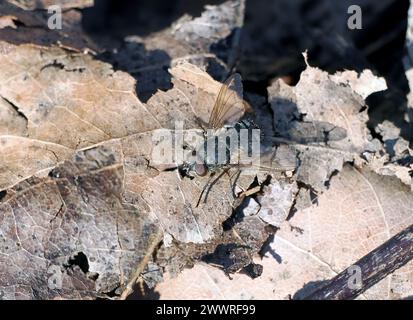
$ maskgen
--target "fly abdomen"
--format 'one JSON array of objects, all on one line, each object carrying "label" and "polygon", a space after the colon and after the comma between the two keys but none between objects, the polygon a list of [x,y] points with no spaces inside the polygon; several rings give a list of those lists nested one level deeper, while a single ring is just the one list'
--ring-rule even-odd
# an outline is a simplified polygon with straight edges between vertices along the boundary
[{"label": "fly abdomen", "polygon": [[252,161],[248,158],[255,158],[259,156],[260,148],[260,138],[261,140],[260,130],[252,122],[244,120],[239,122],[232,127],[227,127],[223,128],[218,131],[212,131],[207,133],[207,137],[204,143],[198,151],[198,154],[203,161],[209,168],[213,168],[215,166],[220,166],[240,164],[245,164]]}]

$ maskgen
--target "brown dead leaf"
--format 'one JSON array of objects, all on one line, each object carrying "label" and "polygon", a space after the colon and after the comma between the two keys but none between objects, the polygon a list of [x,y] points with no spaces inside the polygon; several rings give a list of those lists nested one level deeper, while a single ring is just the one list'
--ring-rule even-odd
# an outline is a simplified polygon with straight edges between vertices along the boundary
[{"label": "brown dead leaf", "polygon": [[[40,209],[18,202],[30,192],[34,198],[40,197],[46,185],[56,186],[50,194],[51,200],[42,198],[33,202],[46,201],[56,216],[55,221],[61,224],[57,217],[66,217],[67,223],[87,232],[54,242],[30,225],[31,235],[45,240],[47,244],[40,244],[35,254],[49,256],[49,244],[65,251],[39,265],[28,255],[21,255],[15,262],[16,268],[21,264],[32,263],[34,269],[23,279],[14,268],[3,269],[7,297],[19,297],[19,284],[23,282],[22,296],[30,298],[85,298],[99,295],[130,292],[130,286],[145,268],[157,246],[159,231],[175,245],[164,250],[165,256],[171,256],[179,243],[180,258],[163,267],[180,271],[190,259],[199,258],[214,250],[223,232],[221,224],[231,216],[233,199],[230,182],[226,176],[219,180],[208,194],[208,201],[196,208],[195,204],[209,177],[192,180],[181,178],[177,171],[163,171],[151,158],[154,146],[153,135],[158,129],[174,132],[176,119],[183,122],[183,130],[200,128],[200,124],[208,121],[216,97],[221,85],[200,69],[186,62],[191,61],[203,67],[225,69],[226,65],[210,52],[212,45],[230,36],[233,28],[242,24],[243,11],[238,0],[220,6],[208,8],[203,17],[192,19],[186,18],[161,34],[146,39],[141,58],[127,65],[132,74],[141,74],[140,66],[144,66],[136,88],[134,79],[125,73],[113,71],[111,66],[70,48],[42,47],[31,44],[16,46],[9,43],[1,43],[0,64],[3,71],[0,77],[1,114],[6,116],[0,122],[1,145],[0,188],[6,196],[1,200],[17,199],[18,206],[36,220]],[[78,49],[97,48],[85,41],[80,25],[80,13],[76,11],[64,11],[63,32],[47,29],[47,17],[36,11],[29,14],[11,5],[3,4],[2,12],[13,14],[19,23],[14,33],[9,27],[0,31],[0,38],[13,43],[27,43],[50,44],[58,42]],[[250,262],[249,253],[238,244],[239,238],[232,232],[222,235],[235,252],[245,252],[245,257],[236,262],[239,269]],[[49,266],[55,266],[64,280],[65,290],[55,290],[46,285]],[[11,243],[19,243],[20,223],[14,228],[4,225],[5,232],[16,234]],[[147,83],[151,86],[146,105],[135,96],[135,89],[140,93],[145,92]],[[99,168],[87,167],[80,173],[74,169],[85,157],[90,164],[96,164]],[[256,236],[255,251],[259,249],[267,234],[259,232]],[[211,28],[207,22],[212,18],[221,20],[220,28]],[[51,233],[54,227],[43,220],[42,232]],[[87,270],[77,262],[83,256],[89,265]],[[129,233],[140,241],[129,239],[127,245],[122,239]],[[155,81],[170,79],[171,84],[165,87]],[[226,41],[225,47],[232,48],[237,40]],[[6,215],[6,205],[0,205],[0,216]],[[161,53],[164,48],[168,55],[151,55],[151,50]],[[42,288],[35,296],[28,288]],[[225,61],[232,63],[234,58],[228,54]],[[111,233],[116,239],[99,237]],[[155,92],[153,88],[163,88],[168,91]],[[26,184],[33,180],[38,188]],[[134,57],[138,51],[131,45]],[[227,50],[220,45],[221,55]],[[102,251],[96,252],[93,247],[101,247]],[[78,32],[78,37],[71,36],[71,32]],[[74,43],[65,40],[79,39]],[[39,276],[43,282],[35,282]],[[18,209],[11,207],[12,214]]]},{"label": "brown dead leaf", "polygon": [[[15,46],[7,44],[3,46],[0,64],[3,71],[0,80],[1,111],[8,119],[1,123],[0,147],[1,151],[0,179],[5,195],[0,206],[4,258],[11,257],[15,268],[10,268],[3,262],[1,270],[4,292],[7,297],[52,298],[90,297],[114,291],[120,294],[136,275],[135,270],[144,270],[139,264],[148,262],[145,257],[156,248],[153,244],[160,231],[172,236],[175,241],[185,243],[213,243],[214,239],[222,234],[222,223],[231,216],[233,199],[228,178],[220,179],[209,193],[208,201],[196,208],[198,197],[208,178],[182,179],[177,171],[160,171],[153,166],[152,152],[154,147],[153,133],[158,129],[174,131],[176,119],[184,122],[183,129],[198,128],[198,121],[207,121],[220,87],[219,83],[195,66],[185,63],[171,69],[174,87],[166,92],[160,91],[144,105],[134,94],[134,79],[123,72],[114,72],[107,64],[93,60],[90,56],[54,47],[50,48],[27,45]],[[70,263],[80,252],[86,257],[89,266],[80,285],[67,268],[77,268]],[[55,265],[68,288],[62,291],[51,289],[47,286],[47,274],[51,266]],[[32,270],[23,277],[19,272],[20,265],[31,265]],[[33,294],[30,287],[41,288]],[[191,250],[183,254],[193,255]]]},{"label": "brown dead leaf", "polygon": [[395,124],[386,120],[376,126],[376,132],[380,135],[387,153],[383,156],[377,156],[370,159],[369,166],[376,172],[382,175],[396,176],[405,184],[409,186],[413,189],[413,179],[411,175],[413,171],[413,165],[411,162],[413,155],[413,150],[410,148],[409,141],[405,140],[401,135],[402,129],[397,127]]},{"label": "brown dead leaf", "polygon": [[[318,191],[322,191],[333,173],[341,170],[343,164],[357,159],[364,151],[377,152],[380,147],[378,142],[373,141],[366,125],[368,118],[367,111],[363,97],[384,88],[383,80],[375,77],[366,70],[358,79],[353,72],[344,72],[332,76],[319,69],[308,66],[302,74],[299,83],[294,87],[286,85],[282,80],[275,81],[268,89],[269,97],[274,116],[274,125],[276,133],[293,141],[308,140],[317,135],[325,136],[325,142],[303,145],[299,143],[295,143],[301,162],[297,179]],[[345,130],[347,135],[346,139],[342,139]],[[365,86],[366,81],[371,86]],[[377,83],[374,87],[371,83]]]},{"label": "brown dead leaf", "polygon": [[10,135],[25,136],[27,129],[27,119],[19,115],[18,111],[9,103],[5,99],[0,99],[0,135]]},{"label": "brown dead leaf", "polygon": [[[232,281],[212,267],[199,264],[192,269],[187,269],[177,278],[169,279],[158,285],[156,289],[163,299],[287,299],[294,296],[298,298],[307,294],[375,248],[400,231],[413,223],[413,196],[409,189],[393,177],[384,177],[368,171],[362,171],[346,166],[339,175],[332,177],[329,191],[319,196],[317,205],[298,211],[290,221],[284,223],[269,246],[262,261],[255,260],[264,265],[264,272],[261,277],[253,280],[241,274],[235,274]],[[399,299],[413,295],[413,264],[410,263],[371,288],[360,298],[375,299]]]},{"label": "brown dead leaf", "polygon": [[206,6],[205,10],[200,17],[191,17],[186,15],[174,23],[171,27],[143,38],[138,36],[130,36],[125,39],[124,45],[113,52],[108,52],[102,55],[102,59],[116,65],[118,69],[126,71],[137,79],[138,84],[137,89],[138,96],[142,101],[146,101],[159,89],[167,90],[172,87],[170,76],[167,71],[168,67],[174,66],[182,62],[188,62],[197,66],[203,70],[207,70],[216,79],[225,80],[230,69],[234,65],[239,41],[239,29],[243,23],[244,12],[243,1],[237,0],[231,0],[216,6]]},{"label": "brown dead leaf", "polygon": [[2,15],[4,16],[0,16],[0,29],[6,28],[9,27],[14,29],[17,28],[15,21],[18,19],[14,16],[10,15]]},{"label": "brown dead leaf", "polygon": [[[162,128],[174,129],[174,120],[184,121],[186,128],[197,128],[196,117],[200,117],[203,121],[207,121],[214,99],[219,89],[219,84],[200,70],[182,65],[170,72],[187,75],[186,81],[178,80],[175,88],[167,92],[160,92],[145,105],[134,95],[134,79],[122,72],[114,72],[109,65],[92,59],[89,55],[69,52],[59,48],[48,48],[29,45],[19,46],[7,45],[0,57],[0,65],[3,71],[0,77],[0,94],[3,99],[4,111],[10,120],[2,124],[1,132],[7,133],[15,129],[10,121],[27,122],[27,129],[21,129],[16,136],[5,134],[1,136],[1,153],[4,158],[0,175],[0,189],[4,189],[27,177],[50,167],[66,159],[78,149],[86,148],[103,141],[127,137],[137,133],[143,133]],[[13,147],[16,143],[28,146],[33,152],[20,154]],[[203,83],[203,87],[195,87],[187,82],[193,81],[196,86]],[[32,153],[36,153],[35,157],[30,159]]]},{"label": "brown dead leaf", "polygon": [[260,209],[258,215],[263,221],[276,227],[279,227],[287,218],[295,198],[298,191],[298,188],[295,182],[291,183],[287,183],[283,181],[276,181],[263,188],[264,195],[256,197],[260,205]]},{"label": "brown dead leaf", "polygon": [[[267,171],[259,175],[254,191],[246,192],[255,178],[243,175],[234,187],[230,178],[231,171],[208,190],[208,201],[194,206],[209,177],[183,178],[173,166],[165,167],[154,160],[153,151],[161,141],[154,140],[154,134],[162,130],[171,134],[196,129],[202,136],[201,123],[207,122],[221,84],[211,77],[222,79],[235,64],[239,33],[244,13],[243,2],[233,0],[218,6],[208,6],[200,18],[185,16],[169,28],[145,38],[129,37],[124,48],[101,58],[129,72],[131,76],[91,57],[82,50],[95,47],[82,32],[79,11],[64,10],[64,30],[52,31],[47,28],[45,12],[27,12],[9,4],[0,3],[5,27],[0,29],[0,38],[16,44],[31,42],[38,44],[62,43],[78,49],[0,43],[0,251],[0,298],[91,298],[108,295],[127,295],[138,277],[151,287],[162,279],[162,269],[176,276],[182,269],[199,261],[211,263],[229,273],[253,271],[249,277],[258,277],[260,268],[252,259],[275,229],[268,224],[281,228],[272,245],[278,266],[267,255],[261,262],[269,272],[253,283],[237,273],[235,290],[217,269],[201,266],[219,286],[210,292],[195,275],[200,296],[221,297],[273,297],[284,298],[300,289],[306,282],[330,278],[347,262],[362,253],[361,249],[339,263],[325,259],[327,249],[335,234],[324,233],[325,249],[310,254],[293,241],[297,231],[306,240],[307,221],[298,220],[313,202],[309,190],[323,191],[334,173],[366,151],[373,153],[382,147],[373,143],[366,126],[367,116],[364,100],[369,93],[383,89],[383,82],[367,71],[361,75],[346,72],[332,76],[310,66],[303,74],[300,83],[294,88],[278,82],[269,87],[269,97],[275,116],[273,124],[265,119],[269,112],[258,112],[258,119],[282,135],[304,137],[314,134],[325,134],[323,143],[295,144],[301,163],[298,173],[290,172],[281,178],[272,175],[271,183],[267,184]],[[45,8],[50,1],[37,2],[13,0],[27,9]],[[66,9],[88,5],[89,1],[59,1]],[[245,206],[232,211],[242,199],[234,199],[232,188],[239,195],[247,195]],[[327,210],[323,201],[331,200],[320,195],[320,205],[307,210]],[[285,222],[292,209],[297,210],[291,222],[297,221],[298,228]],[[175,283],[170,288],[182,288],[181,276],[165,285]],[[363,227],[356,224],[357,236],[366,237]],[[398,171],[394,174],[405,180],[409,173]],[[183,122],[182,128],[175,128],[177,119]],[[313,220],[321,230],[324,221]],[[348,133],[347,139],[340,141],[344,130]],[[353,182],[346,169],[343,177]],[[401,281],[396,289],[406,292]],[[290,150],[295,163],[295,150]],[[344,240],[339,243],[346,249]]]},{"label": "brown dead leaf", "polygon": [[338,72],[331,76],[331,79],[339,85],[342,84],[346,84],[349,86],[358,94],[364,99],[373,93],[383,91],[387,89],[386,79],[375,77],[371,71],[367,69],[359,74],[356,72],[347,70],[343,72]]},{"label": "brown dead leaf", "polygon": [[[124,173],[119,143],[114,143],[79,152],[49,173],[49,178],[37,179],[29,179],[8,190],[6,196],[0,203],[0,218],[1,222],[0,241],[1,258],[0,267],[0,287],[2,295],[10,299],[28,298],[32,299],[75,298],[90,298],[117,290],[122,291],[135,270],[139,265],[159,232],[159,225],[154,216],[144,215],[134,207],[123,202],[122,198]],[[75,262],[79,254],[87,260],[82,263]],[[72,276],[77,264],[83,272],[76,271],[77,277]]]}]

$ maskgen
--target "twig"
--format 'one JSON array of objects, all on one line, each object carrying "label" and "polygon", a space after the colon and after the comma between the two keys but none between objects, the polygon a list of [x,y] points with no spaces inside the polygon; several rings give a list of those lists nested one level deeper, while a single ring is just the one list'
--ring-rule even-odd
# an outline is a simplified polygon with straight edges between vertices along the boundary
[{"label": "twig", "polygon": [[[353,299],[384,278],[413,259],[413,224],[365,256],[348,268],[329,281],[328,284],[303,299],[310,300],[344,300]],[[356,268],[361,271],[361,282],[359,286],[355,286],[352,282],[354,278]]]},{"label": "twig", "polygon": [[122,293],[120,299],[124,300],[133,292],[133,288],[135,284],[144,270],[148,263],[153,253],[160,242],[163,238],[163,231],[159,231],[156,235],[146,253],[142,261],[139,265],[132,278],[127,285],[125,289]]}]

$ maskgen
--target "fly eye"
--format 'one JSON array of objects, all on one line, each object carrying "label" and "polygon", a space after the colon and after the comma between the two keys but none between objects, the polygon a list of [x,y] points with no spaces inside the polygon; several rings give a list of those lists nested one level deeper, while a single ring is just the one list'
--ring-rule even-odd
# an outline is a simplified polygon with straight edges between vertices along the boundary
[{"label": "fly eye", "polygon": [[194,169],[196,174],[199,176],[204,176],[206,175],[208,171],[206,166],[203,164],[195,164],[195,165]]}]

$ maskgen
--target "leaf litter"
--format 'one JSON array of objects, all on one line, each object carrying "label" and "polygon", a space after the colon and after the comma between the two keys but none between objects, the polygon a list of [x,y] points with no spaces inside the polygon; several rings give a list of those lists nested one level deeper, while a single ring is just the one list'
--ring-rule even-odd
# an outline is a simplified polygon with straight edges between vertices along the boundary
[{"label": "leaf litter", "polygon": [[[229,1],[219,6],[208,6],[200,18],[183,17],[169,28],[144,38],[129,36],[121,50],[94,56],[85,48],[102,50],[90,42],[68,43],[70,47],[50,45],[64,36],[45,29],[26,37],[18,29],[30,27],[30,19],[42,19],[36,11],[30,14],[6,3],[1,19],[0,38],[8,42],[0,42],[0,152],[0,220],[0,297],[7,299],[89,299],[99,297],[126,297],[138,280],[157,290],[162,298],[287,298],[308,292],[411,223],[411,166],[402,160],[411,157],[411,151],[394,126],[386,122],[377,128],[384,140],[372,137],[367,127],[368,115],[365,99],[371,94],[386,89],[385,81],[366,70],[359,75],[351,70],[332,75],[308,65],[296,87],[288,86],[281,80],[274,80],[268,88],[268,104],[252,102],[256,122],[279,146],[298,160],[298,168],[288,173],[261,172],[254,176],[242,176],[236,184],[225,174],[209,191],[208,201],[199,207],[194,206],[209,177],[182,178],[176,170],[160,167],[151,162],[154,132],[162,128],[174,133],[176,120],[184,121],[184,129],[201,129],[198,121],[207,122],[221,84],[233,66],[239,41],[236,29],[242,26],[243,2]],[[401,298],[412,294],[410,263],[367,291],[362,298]],[[230,39],[228,46],[213,46],[224,39]],[[334,203],[341,203],[338,213],[330,210]],[[26,4],[24,9],[34,9],[33,4]],[[323,140],[307,138],[322,135]],[[23,26],[14,21],[26,21]]]}]

